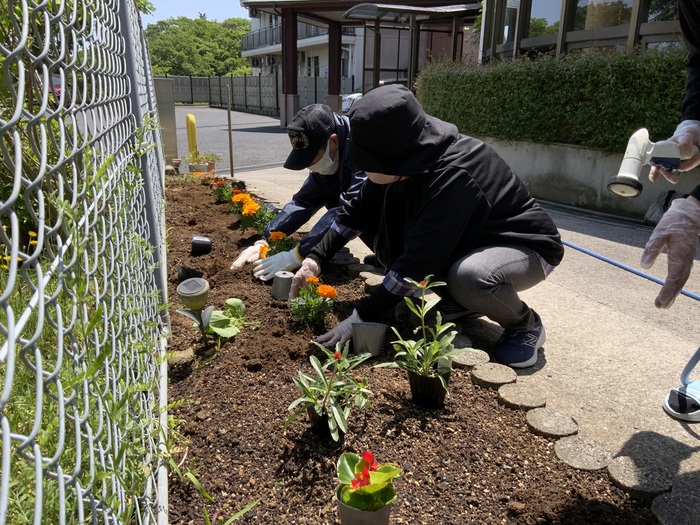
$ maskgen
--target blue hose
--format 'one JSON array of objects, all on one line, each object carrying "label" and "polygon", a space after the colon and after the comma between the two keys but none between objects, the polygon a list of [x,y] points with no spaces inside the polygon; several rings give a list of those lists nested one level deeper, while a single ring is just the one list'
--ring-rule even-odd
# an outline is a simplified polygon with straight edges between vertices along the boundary
[{"label": "blue hose", "polygon": [[[577,245],[571,243],[567,241],[561,240],[564,245],[577,250],[632,273],[639,276],[643,277],[656,283],[662,285],[664,284],[664,280],[658,278],[629,266],[596,253]],[[688,291],[682,288],[681,294],[696,300],[700,300],[700,295]]]}]

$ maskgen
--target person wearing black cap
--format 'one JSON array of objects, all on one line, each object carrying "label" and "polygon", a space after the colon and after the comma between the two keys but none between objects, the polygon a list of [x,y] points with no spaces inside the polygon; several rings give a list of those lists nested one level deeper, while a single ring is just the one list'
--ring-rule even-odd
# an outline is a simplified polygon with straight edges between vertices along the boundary
[{"label": "person wearing black cap", "polygon": [[[300,170],[307,168],[312,171],[299,190],[267,226],[263,233],[263,239],[243,251],[232,265],[232,269],[241,268],[247,263],[255,263],[254,276],[265,281],[273,278],[276,272],[284,270],[295,270],[300,266],[303,259],[320,240],[338,215],[341,206],[359,193],[359,188],[366,178],[362,171],[353,171],[346,154],[346,143],[350,135],[349,121],[347,117],[336,114],[328,105],[312,104],[301,109],[286,128],[293,148],[284,164],[285,169]],[[295,232],[323,207],[328,210],[294,249],[260,260],[259,245],[266,245],[271,232],[279,231],[289,235]]]},{"label": "person wearing black cap", "polygon": [[495,349],[498,362],[517,368],[531,367],[537,360],[537,349],[543,345],[547,334],[540,318],[517,294],[541,282],[562,259],[564,251],[558,230],[549,216],[529,193],[524,185],[492,148],[477,139],[460,134],[455,126],[426,114],[411,91],[398,84],[372,89],[353,105],[349,113],[352,140],[349,146],[349,154],[354,165],[366,172],[367,179],[357,198],[346,204],[334,223],[319,244],[312,249],[293,279],[291,294],[293,298],[306,278],[320,273],[322,264],[359,232],[377,232],[376,255],[388,270],[381,285],[370,295],[359,301],[350,317],[315,340],[324,345],[343,344],[352,338],[352,322],[381,321],[406,296],[413,296],[417,292],[405,278],[420,281],[430,275],[447,283],[446,292],[468,312],[489,317],[505,330]]}]

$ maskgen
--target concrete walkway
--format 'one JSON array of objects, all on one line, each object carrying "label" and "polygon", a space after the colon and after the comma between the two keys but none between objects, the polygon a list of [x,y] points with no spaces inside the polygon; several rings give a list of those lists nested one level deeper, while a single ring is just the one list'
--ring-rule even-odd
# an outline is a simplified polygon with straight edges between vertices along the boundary
[{"label": "concrete walkway", "polygon": [[[670,388],[678,386],[681,370],[700,343],[700,301],[681,295],[670,310],[658,310],[652,305],[660,285],[616,265],[621,264],[643,272],[638,261],[652,228],[576,210],[545,205],[567,245],[564,261],[545,282],[521,295],[541,316],[549,336],[534,368],[517,371],[516,383],[523,393],[546,400],[546,415],[552,421],[573,419],[577,435],[559,440],[555,449],[561,459],[580,468],[607,468],[614,482],[628,491],[654,500],[653,510],[663,524],[700,524],[700,424],[685,424],[666,415],[661,406]],[[282,158],[268,159],[264,169],[235,170],[235,177],[244,181],[251,192],[281,206],[288,201],[307,175],[280,167],[289,149],[285,133],[275,134],[275,145],[266,144],[267,151],[276,151]],[[474,346],[490,353],[502,329],[485,319],[462,322],[463,333],[471,338]],[[661,256],[649,273],[663,280],[665,274],[665,256]],[[686,288],[700,293],[700,272],[695,267]],[[351,251],[361,259],[368,251],[361,242],[349,244]],[[592,459],[577,466],[577,461],[589,455]],[[178,118],[178,128],[185,123]],[[269,167],[276,161],[279,167]]]}]

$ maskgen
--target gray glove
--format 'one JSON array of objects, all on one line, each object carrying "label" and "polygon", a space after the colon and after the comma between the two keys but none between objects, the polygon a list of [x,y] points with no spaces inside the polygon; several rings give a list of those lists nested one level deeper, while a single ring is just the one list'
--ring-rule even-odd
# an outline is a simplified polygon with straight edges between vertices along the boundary
[{"label": "gray glove", "polygon": [[641,266],[647,269],[651,267],[663,248],[667,247],[667,274],[666,279],[655,301],[655,307],[660,308],[669,308],[673,303],[689,277],[695,257],[700,231],[700,203],[692,197],[684,199],[675,199],[655,228],[646,245],[641,260]]},{"label": "gray glove", "polygon": [[239,269],[243,267],[246,263],[251,263],[256,261],[260,259],[259,251],[261,246],[268,246],[268,242],[264,240],[260,240],[255,242],[253,246],[246,248],[232,264],[230,269]]},{"label": "gray glove", "polygon": [[257,260],[254,265],[254,276],[260,280],[267,281],[273,278],[278,271],[293,271],[300,267],[302,263],[302,259],[296,247],[294,249],[276,254],[266,258]]},{"label": "gray glove", "polygon": [[[687,120],[680,123],[677,127],[673,136],[668,139],[679,144],[680,155],[681,161],[677,172],[682,172],[690,170],[700,164],[700,121],[696,120]],[[674,184],[678,182],[679,178],[678,173],[655,166],[650,169],[649,178],[653,183],[662,175],[670,182]]]},{"label": "gray glove", "polygon": [[354,309],[351,315],[328,332],[319,336],[315,340],[316,342],[328,348],[335,348],[336,343],[340,343],[342,348],[345,344],[345,343],[352,339],[352,327],[353,323],[359,323],[363,322],[358,313],[357,310]]},{"label": "gray glove", "polygon": [[300,288],[305,285],[307,278],[320,275],[320,266],[315,260],[307,257],[303,261],[300,268],[296,273],[292,279],[290,290],[289,300],[293,299],[297,297]]}]

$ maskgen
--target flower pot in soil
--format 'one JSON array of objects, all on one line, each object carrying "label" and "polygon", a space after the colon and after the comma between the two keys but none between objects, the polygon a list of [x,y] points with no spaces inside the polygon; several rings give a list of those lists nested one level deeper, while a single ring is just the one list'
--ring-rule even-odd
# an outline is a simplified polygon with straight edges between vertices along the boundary
[{"label": "flower pot in soil", "polygon": [[318,414],[312,406],[307,407],[307,412],[309,419],[311,430],[320,437],[326,438],[330,438],[331,436],[330,430],[327,417]]},{"label": "flower pot in soil", "polygon": [[369,353],[373,356],[380,355],[385,335],[387,328],[386,324],[370,322],[364,322],[360,323],[352,323],[353,345],[355,353]]},{"label": "flower pot in soil", "polygon": [[190,163],[188,164],[190,172],[193,173],[197,172],[204,173],[208,171],[207,167],[207,163]]},{"label": "flower pot in soil", "polygon": [[341,525],[388,525],[390,521],[390,516],[393,504],[394,503],[390,503],[376,511],[363,511],[349,506],[341,502],[336,491],[336,500],[338,504],[338,508]]},{"label": "flower pot in soil", "polygon": [[[413,402],[420,406],[428,408],[439,408],[444,406],[447,391],[443,386],[439,377],[431,377],[420,375],[412,371],[407,370],[408,378]],[[450,371],[441,375],[447,384],[449,381]]]}]

